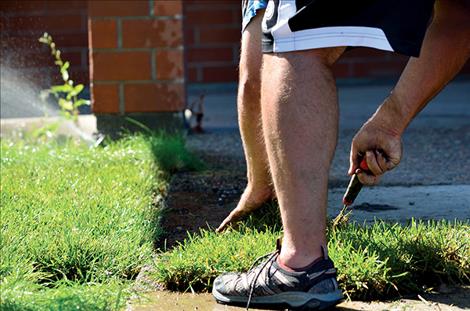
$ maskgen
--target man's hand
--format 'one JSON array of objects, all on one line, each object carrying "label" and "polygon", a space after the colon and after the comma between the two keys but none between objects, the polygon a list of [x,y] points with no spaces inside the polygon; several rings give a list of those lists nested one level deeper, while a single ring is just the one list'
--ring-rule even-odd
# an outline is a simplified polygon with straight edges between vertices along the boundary
[{"label": "man's hand", "polygon": [[[349,175],[357,174],[362,184],[369,185],[374,185],[378,183],[381,175],[397,166],[400,162],[402,153],[401,131],[392,128],[392,119],[390,114],[384,113],[384,109],[379,108],[378,112],[370,119],[366,122],[354,137],[351,146]],[[365,172],[358,167],[363,157],[365,157],[369,170],[368,172]]]}]

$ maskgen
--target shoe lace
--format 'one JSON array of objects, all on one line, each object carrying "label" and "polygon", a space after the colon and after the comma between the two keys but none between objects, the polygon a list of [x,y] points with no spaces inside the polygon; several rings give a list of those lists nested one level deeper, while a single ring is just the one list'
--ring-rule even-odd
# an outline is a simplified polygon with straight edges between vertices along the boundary
[{"label": "shoe lace", "polygon": [[271,253],[258,257],[251,266],[249,270],[247,271],[252,271],[253,268],[262,260],[266,258],[268,258],[258,270],[250,285],[250,289],[247,303],[246,308],[246,310],[249,310],[249,308],[253,295],[257,279],[258,279],[261,273],[269,262],[270,263],[272,264],[272,260],[280,251],[278,248],[277,250]]}]

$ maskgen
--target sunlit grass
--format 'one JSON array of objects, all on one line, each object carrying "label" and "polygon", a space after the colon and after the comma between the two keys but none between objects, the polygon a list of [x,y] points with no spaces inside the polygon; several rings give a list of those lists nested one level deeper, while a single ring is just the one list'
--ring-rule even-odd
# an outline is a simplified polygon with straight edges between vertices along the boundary
[{"label": "sunlit grass", "polygon": [[[470,224],[460,222],[419,222],[413,221],[408,225],[391,224],[379,221],[369,226],[349,224],[336,229],[329,229],[329,255],[335,263],[338,270],[338,280],[346,295],[354,299],[364,299],[387,298],[421,291],[424,286],[431,287],[436,286],[443,282],[447,283],[466,284],[470,283]],[[172,250],[159,256],[155,263],[154,278],[169,289],[184,291],[191,289],[197,291],[210,291],[214,278],[221,273],[231,271],[246,271],[256,258],[274,250],[276,239],[282,235],[276,220],[276,212],[259,213],[269,220],[269,226],[262,226],[258,218],[254,216],[237,229],[219,235],[212,231],[203,230],[198,234],[189,237],[182,243]]]},{"label": "sunlit grass", "polygon": [[153,203],[155,195],[166,193],[168,173],[182,169],[193,169],[201,165],[185,148],[183,139],[176,136],[159,135],[131,137],[111,143],[104,147],[93,148],[68,140],[59,143],[51,141],[41,143],[1,140],[1,233],[0,248],[1,309],[41,308],[61,310],[87,306],[92,309],[112,309],[123,306],[131,280],[135,279],[142,266],[150,261],[153,253],[152,242],[162,233],[158,223],[160,208]]}]

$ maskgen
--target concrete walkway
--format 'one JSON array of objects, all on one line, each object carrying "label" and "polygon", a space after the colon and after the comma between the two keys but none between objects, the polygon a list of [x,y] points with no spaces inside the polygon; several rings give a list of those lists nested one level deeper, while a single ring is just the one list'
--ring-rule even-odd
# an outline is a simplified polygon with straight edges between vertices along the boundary
[{"label": "concrete walkway", "polygon": [[[470,80],[452,82],[429,104],[413,122],[403,137],[404,147],[404,156],[399,167],[385,176],[378,187],[363,189],[356,202],[357,209],[354,209],[353,219],[360,221],[368,221],[378,218],[404,222],[413,217],[421,219],[451,219],[470,220],[470,116]],[[349,178],[346,174],[349,163],[349,150],[352,138],[360,126],[367,120],[390,90],[392,85],[355,85],[339,85],[340,111],[340,127],[338,144],[330,175],[329,215],[335,216],[341,207],[341,198],[347,185]],[[232,158],[234,163],[240,166],[240,170],[245,170],[242,149],[237,122],[235,89],[223,91],[210,90],[206,96],[204,126],[206,134],[189,136],[188,145],[196,151],[210,154],[212,158]],[[194,99],[198,92],[194,90],[189,98]]]},{"label": "concrete walkway", "polygon": [[[426,128],[456,128],[470,124],[470,80],[453,81],[439,94],[427,106],[414,121],[409,129]],[[393,85],[389,84],[369,85],[357,85],[344,83],[338,85],[338,90],[340,109],[340,130],[357,129],[365,122],[391,90]],[[214,130],[227,129],[238,129],[236,105],[236,86],[218,88],[190,87],[189,102],[193,102],[201,92],[206,92],[204,124],[205,128]]]}]

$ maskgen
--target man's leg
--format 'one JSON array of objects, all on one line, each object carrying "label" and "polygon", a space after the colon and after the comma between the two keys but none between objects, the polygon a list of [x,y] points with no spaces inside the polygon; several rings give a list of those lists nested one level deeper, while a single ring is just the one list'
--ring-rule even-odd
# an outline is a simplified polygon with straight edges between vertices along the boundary
[{"label": "man's leg", "polygon": [[337,60],[345,49],[341,47],[274,54],[265,54],[263,58],[262,81],[262,121],[270,168],[280,208],[284,231],[283,242],[279,259],[286,267],[299,268],[307,266],[322,255],[322,247],[326,249],[326,215],[328,175],[337,140],[338,116],[337,96],[335,82],[330,66]]},{"label": "man's leg", "polygon": [[222,230],[229,224],[257,208],[269,199],[273,194],[270,175],[268,170],[268,166],[266,150],[262,133],[261,119],[260,89],[262,56],[261,49],[261,23],[263,16],[264,10],[260,10],[244,31],[242,37],[240,63],[239,68],[240,72],[238,94],[238,116],[239,124],[245,155],[247,166],[247,176],[248,184],[237,206],[223,222],[219,227],[218,231]]}]

